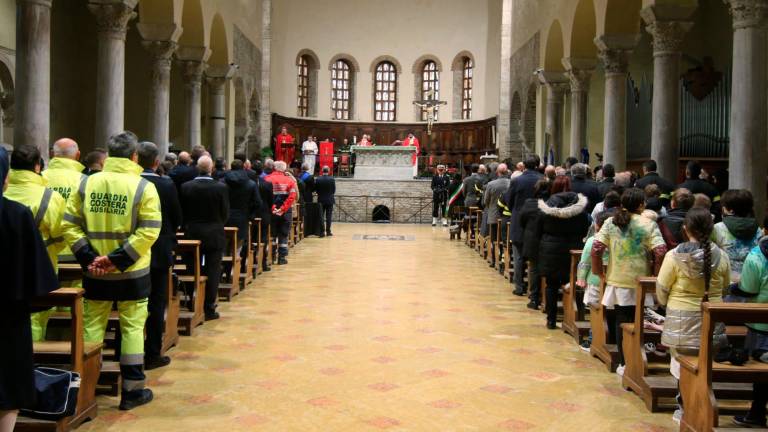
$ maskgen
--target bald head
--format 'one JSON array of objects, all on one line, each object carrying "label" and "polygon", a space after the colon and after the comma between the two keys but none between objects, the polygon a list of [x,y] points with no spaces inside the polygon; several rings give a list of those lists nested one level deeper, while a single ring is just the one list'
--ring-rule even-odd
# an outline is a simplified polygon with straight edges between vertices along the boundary
[{"label": "bald head", "polygon": [[516,170],[519,171],[523,171],[525,170],[525,166],[524,162],[521,161],[516,164]]},{"label": "bald head", "polygon": [[62,138],[53,143],[53,156],[56,157],[65,158],[74,160],[78,160],[80,157],[80,152],[77,143],[73,140],[69,138]]},{"label": "bald head", "polygon": [[198,171],[202,174],[210,175],[212,173],[213,165],[213,160],[208,156],[201,156],[198,160],[197,165]]},{"label": "bald head", "polygon": [[554,166],[552,165],[548,165],[547,167],[546,165],[544,172],[546,177],[550,179],[554,179],[556,176],[556,170]]},{"label": "bald head", "polygon": [[499,164],[496,170],[496,172],[498,176],[506,176],[508,172],[508,166],[504,163],[500,163],[502,164]]},{"label": "bald head", "polygon": [[179,163],[183,165],[190,165],[192,161],[191,157],[189,153],[185,151],[183,151],[179,153],[178,158]]},{"label": "bald head", "polygon": [[487,173],[487,169],[485,165],[481,164],[480,164],[478,168],[478,173],[483,174]]}]

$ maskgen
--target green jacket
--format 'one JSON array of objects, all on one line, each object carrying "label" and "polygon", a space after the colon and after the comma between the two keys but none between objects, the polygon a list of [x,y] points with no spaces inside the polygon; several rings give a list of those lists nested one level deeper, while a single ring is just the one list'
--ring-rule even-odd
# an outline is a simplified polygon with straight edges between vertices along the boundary
[{"label": "green jacket", "polygon": [[[740,283],[740,290],[757,296],[751,302],[760,303],[768,303],[768,236],[761,238],[757,246],[748,255],[743,265]],[[750,327],[763,332],[768,331],[768,323],[757,323],[753,324],[746,324]]]}]

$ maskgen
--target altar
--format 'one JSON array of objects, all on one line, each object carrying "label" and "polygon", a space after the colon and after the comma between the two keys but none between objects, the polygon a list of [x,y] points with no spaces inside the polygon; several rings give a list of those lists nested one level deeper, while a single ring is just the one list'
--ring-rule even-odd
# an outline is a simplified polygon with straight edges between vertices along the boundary
[{"label": "altar", "polygon": [[351,150],[355,155],[355,165],[354,178],[357,180],[413,180],[413,167],[412,158],[417,148],[410,146],[352,146]]}]

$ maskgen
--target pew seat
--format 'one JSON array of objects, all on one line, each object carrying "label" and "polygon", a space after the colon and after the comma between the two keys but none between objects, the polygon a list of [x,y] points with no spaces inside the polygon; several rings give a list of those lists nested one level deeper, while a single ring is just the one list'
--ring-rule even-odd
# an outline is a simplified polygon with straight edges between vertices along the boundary
[{"label": "pew seat", "polygon": [[179,273],[178,277],[180,282],[186,287],[186,292],[185,296],[186,302],[186,310],[180,310],[178,322],[179,334],[186,336],[192,336],[195,328],[204,323],[204,312],[203,308],[205,295],[205,285],[208,277],[201,275],[200,254],[201,241],[197,240],[191,240],[179,239],[177,247],[177,252],[179,256],[189,254],[193,257],[194,269],[187,269],[185,264],[182,266],[177,264],[174,268]]},{"label": "pew seat", "polygon": [[238,228],[234,227],[225,227],[225,235],[227,239],[227,247],[222,258],[222,266],[227,265],[232,267],[219,285],[218,292],[219,297],[227,301],[231,301],[233,297],[239,294],[240,288],[240,267],[241,259],[238,250],[238,242],[237,238],[238,232]]},{"label": "pew seat", "polygon": [[573,337],[578,344],[589,335],[590,323],[585,317],[585,306],[582,307],[577,303],[583,301],[584,290],[576,285],[578,266],[581,256],[582,250],[570,250],[570,279],[568,287],[563,287],[563,298],[562,302],[563,306],[563,320],[562,325],[563,331]]}]

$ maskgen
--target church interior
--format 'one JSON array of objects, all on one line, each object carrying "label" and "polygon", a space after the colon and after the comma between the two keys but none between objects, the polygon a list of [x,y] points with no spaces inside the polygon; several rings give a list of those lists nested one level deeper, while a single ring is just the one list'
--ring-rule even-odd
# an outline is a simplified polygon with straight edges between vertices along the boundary
[{"label": "church interior", "polygon": [[0,431],[561,431],[684,431],[767,430],[768,379],[768,0],[0,0],[0,282],[0,347]]}]

